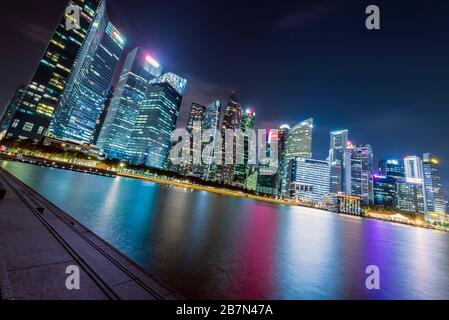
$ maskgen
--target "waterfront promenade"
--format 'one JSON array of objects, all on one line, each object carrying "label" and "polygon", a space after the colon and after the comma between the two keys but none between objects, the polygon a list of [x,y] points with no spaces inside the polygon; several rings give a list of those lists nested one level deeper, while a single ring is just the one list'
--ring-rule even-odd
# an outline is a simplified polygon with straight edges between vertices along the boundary
[{"label": "waterfront promenade", "polygon": [[[0,202],[0,299],[5,300],[45,300],[49,299],[110,300],[128,299],[149,300],[175,300],[183,298],[156,278],[145,271],[96,235],[7,172],[0,168],[0,184],[6,192]],[[76,266],[80,272],[80,290],[69,290],[66,286],[67,279],[72,274],[65,274],[69,266]]]}]

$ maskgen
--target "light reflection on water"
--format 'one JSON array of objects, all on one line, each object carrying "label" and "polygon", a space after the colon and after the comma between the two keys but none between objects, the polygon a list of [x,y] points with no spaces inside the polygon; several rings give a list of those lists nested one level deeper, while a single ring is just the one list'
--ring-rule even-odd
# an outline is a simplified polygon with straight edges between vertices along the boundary
[{"label": "light reflection on water", "polygon": [[[116,179],[3,161],[2,166],[66,211],[128,256],[156,275],[188,298],[267,299],[449,299],[449,234],[378,221],[338,215],[318,210],[258,202],[254,200],[217,195],[208,193],[158,185],[150,182],[123,178]],[[365,287],[365,267],[373,264],[379,266],[381,271],[381,291],[368,291]]]}]

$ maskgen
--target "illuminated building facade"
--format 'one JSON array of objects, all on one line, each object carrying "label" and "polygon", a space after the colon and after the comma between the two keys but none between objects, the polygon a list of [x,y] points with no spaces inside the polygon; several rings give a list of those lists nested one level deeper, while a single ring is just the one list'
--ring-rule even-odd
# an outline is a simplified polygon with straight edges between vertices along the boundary
[{"label": "illuminated building facade", "polygon": [[326,196],[324,202],[325,208],[330,211],[334,212],[347,214],[359,216],[362,214],[361,201],[359,197],[342,194],[331,194]]},{"label": "illuminated building facade", "polygon": [[414,181],[411,180],[407,181],[402,179],[397,182],[397,208],[401,210],[415,213],[420,214],[426,214],[426,206],[425,195],[423,186],[422,182]]},{"label": "illuminated building facade", "polygon": [[129,159],[129,163],[133,165],[143,165],[154,168],[161,169],[166,169],[169,155],[172,146],[171,139],[172,132],[175,128],[179,113],[183,95],[187,84],[186,80],[172,73],[167,73],[159,77],[150,81],[146,93],[145,98],[141,103],[140,111],[137,117],[128,147]]},{"label": "illuminated building facade", "polygon": [[70,0],[71,4],[76,5],[80,8],[80,29],[67,30],[65,12],[62,16],[58,24],[30,82],[27,86],[26,90],[13,117],[11,124],[6,133],[6,137],[14,137],[22,139],[40,139],[46,132],[49,126],[51,119],[65,89],[69,78],[74,69],[75,62],[83,46],[89,45],[86,39],[90,39],[89,35],[92,29],[92,25],[97,15],[102,15],[105,9],[104,1],[98,0]]},{"label": "illuminated building facade", "polygon": [[75,140],[84,143],[92,144],[94,141],[95,130],[111,83],[114,72],[126,43],[125,39],[109,20],[105,11],[103,14],[98,14],[91,31],[87,40],[88,45],[84,47],[76,64],[69,80],[65,91],[55,112],[50,125],[50,132],[57,137]]},{"label": "illuminated building facade", "polygon": [[296,125],[289,130],[288,135],[285,146],[284,166],[283,173],[286,179],[282,179],[282,191],[284,195],[288,195],[289,189],[290,189],[291,167],[292,162],[297,158],[308,159],[312,159],[312,135],[313,131],[314,123],[313,119],[308,119]]},{"label": "illuminated building facade", "polygon": [[285,173],[286,167],[285,163],[286,149],[286,144],[290,127],[289,125],[285,124],[281,125],[278,131],[278,155],[279,159],[278,164],[278,171],[276,179],[276,183],[278,191],[278,194],[283,194],[282,189],[283,180],[285,180]]},{"label": "illuminated building facade", "polygon": [[[239,129],[243,111],[241,106],[235,93],[233,91],[232,93],[227,106],[225,110],[222,127],[222,136],[224,148],[223,149],[223,163],[220,168],[221,174],[221,181],[226,184],[231,185],[233,181],[235,167],[236,157],[236,144],[235,139],[229,142],[226,141],[225,136],[225,130],[234,130]],[[225,164],[225,154],[228,149],[233,151],[233,164]]]},{"label": "illuminated building facade", "polygon": [[11,100],[6,107],[0,121],[0,138],[6,134],[6,130],[10,127],[11,123],[23,97],[26,92],[26,86],[22,85],[17,88],[16,92]]},{"label": "illuminated building facade", "polygon": [[446,205],[444,199],[444,195],[439,172],[439,160],[432,154],[427,153],[423,155],[423,167],[424,183],[426,200],[427,212],[433,212],[442,214],[446,214]]},{"label": "illuminated building facade", "polygon": [[176,166],[173,165],[172,170],[184,174],[200,177],[202,176],[203,168],[202,164],[194,164],[193,159],[197,157],[201,157],[202,148],[194,148],[193,134],[201,134],[203,130],[202,128],[206,110],[206,107],[197,103],[192,103],[188,119],[187,126],[187,132],[192,135],[190,143],[190,149],[191,161],[188,163],[182,163]]},{"label": "illuminated building facade", "polygon": [[405,178],[397,181],[397,205],[398,209],[421,214],[427,213],[427,208],[426,195],[424,185],[424,178],[423,163],[420,157],[416,156],[408,156],[403,159],[404,166]]},{"label": "illuminated building facade", "polygon": [[315,204],[323,202],[325,197],[329,194],[330,188],[330,168],[327,161],[297,158],[293,163],[292,168],[292,174],[290,188],[290,198]]},{"label": "illuminated building facade", "polygon": [[119,80],[101,131],[97,143],[109,159],[127,160],[127,146],[131,138],[136,119],[139,113],[141,103],[145,96],[149,81],[161,75],[162,70],[162,66],[151,58],[140,48],[136,48],[128,54],[120,75]]},{"label": "illuminated building facade", "polygon": [[373,183],[372,179],[373,167],[373,153],[371,145],[366,144],[353,146],[349,144],[347,149],[351,150],[351,195],[360,197],[363,204],[368,204],[373,202]]},{"label": "illuminated building facade", "polygon": [[350,171],[350,160],[348,156],[347,148],[348,142],[348,130],[342,130],[338,131],[330,132],[330,139],[329,162],[331,169],[330,188],[330,192],[335,193],[345,193],[350,194],[348,183],[350,183],[349,179]]},{"label": "illuminated building facade", "polygon": [[380,160],[379,162],[379,166],[380,174],[385,176],[394,178],[398,179],[405,178],[405,171],[404,164],[403,160],[395,159],[389,159],[387,160]]},{"label": "illuminated building facade", "polygon": [[[236,164],[234,170],[234,177],[233,182],[239,186],[244,187],[247,179],[248,175],[254,166],[254,164],[248,164],[250,143],[251,135],[238,142],[239,144],[236,149],[236,158],[240,157],[242,156],[241,151],[243,154],[244,164]],[[248,108],[242,115],[239,127],[243,132],[247,132],[254,129],[256,113]]]},{"label": "illuminated building facade", "polygon": [[93,144],[96,145],[103,126],[109,109],[111,104],[114,93],[114,87],[110,87],[101,109],[100,114],[97,121],[94,135]]},{"label": "illuminated building facade", "polygon": [[[216,100],[206,107],[203,122],[203,130],[215,130],[217,135],[220,123],[221,111],[222,105],[220,101]],[[213,157],[216,150],[213,148],[210,154],[206,156],[203,160],[205,163],[203,171],[203,179],[208,180],[218,180],[217,173],[218,167],[216,163],[213,162]],[[209,141],[213,141],[215,147],[215,141],[219,137],[215,136]]]},{"label": "illuminated building facade", "polygon": [[372,180],[373,178],[373,184],[374,204],[380,206],[394,208],[397,204],[397,192],[396,183],[397,179],[393,177],[389,176],[385,176],[378,174],[374,174]]}]

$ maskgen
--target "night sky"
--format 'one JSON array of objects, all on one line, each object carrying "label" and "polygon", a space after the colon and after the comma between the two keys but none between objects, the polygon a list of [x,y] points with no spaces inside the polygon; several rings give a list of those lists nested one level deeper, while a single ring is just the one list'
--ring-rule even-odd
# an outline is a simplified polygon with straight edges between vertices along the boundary
[{"label": "night sky", "polygon": [[[275,128],[284,123],[294,124],[312,116],[316,123],[313,146],[315,159],[326,159],[329,146],[329,130],[348,129],[353,143],[370,143],[373,147],[377,161],[381,157],[401,157],[407,154],[435,153],[440,159],[443,179],[449,186],[449,1],[359,1],[241,1],[108,0],[111,21],[128,37],[128,50],[138,45],[146,49],[165,66],[165,71],[172,71],[188,79],[188,90],[184,100],[180,125],[184,124],[191,102],[206,104],[219,97],[225,104],[231,90],[235,90],[243,105],[254,109],[257,113],[256,124],[258,128]],[[0,54],[0,109],[7,103],[19,83],[28,83],[66,4],[65,0],[28,0],[3,3],[0,24],[2,47]],[[365,27],[365,8],[371,4],[379,5],[381,12],[381,31],[368,31]]]}]

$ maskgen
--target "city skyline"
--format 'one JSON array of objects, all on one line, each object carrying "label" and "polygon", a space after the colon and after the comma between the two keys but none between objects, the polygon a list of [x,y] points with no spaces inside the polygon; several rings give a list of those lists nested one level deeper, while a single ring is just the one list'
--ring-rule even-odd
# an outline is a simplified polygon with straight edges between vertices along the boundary
[{"label": "city skyline", "polygon": [[[251,85],[255,87],[260,86],[259,94],[255,94],[255,88],[251,87],[243,86],[236,82],[228,86],[220,84],[213,90],[209,89],[217,84],[216,78],[222,76],[227,78],[227,73],[223,71],[223,67],[216,66],[207,74],[199,77],[200,71],[195,75],[195,70],[202,70],[204,68],[199,63],[196,56],[191,56],[186,59],[195,59],[193,64],[190,68],[185,65],[181,65],[185,58],[179,57],[175,59],[176,51],[169,50],[169,47],[174,45],[188,47],[185,40],[181,41],[178,37],[168,38],[163,27],[158,27],[158,32],[152,30],[153,37],[149,37],[145,32],[132,32],[132,28],[139,29],[151,28],[154,24],[150,21],[138,21],[139,19],[132,23],[127,20],[125,16],[131,16],[126,11],[135,11],[139,4],[125,7],[117,1],[111,0],[108,4],[111,17],[118,29],[127,37],[131,39],[131,44],[126,48],[130,50],[136,42],[143,45],[151,51],[154,51],[156,58],[169,69],[182,75],[187,74],[187,79],[191,78],[194,81],[189,81],[189,86],[184,99],[180,117],[177,127],[183,127],[188,113],[187,105],[189,108],[192,102],[203,104],[207,104],[218,98],[224,103],[231,89],[235,89],[243,102],[254,102],[249,104],[258,114],[256,125],[257,128],[268,127],[278,128],[281,123],[288,123],[292,125],[310,116],[315,119],[315,123],[313,150],[313,157],[317,159],[325,159],[328,152],[327,148],[329,131],[341,129],[349,129],[355,143],[370,143],[373,147],[375,158],[374,163],[376,167],[379,158],[402,158],[407,155],[411,155],[416,154],[421,155],[428,152],[436,155],[441,160],[440,169],[441,174],[446,190],[449,179],[449,167],[448,163],[449,155],[447,149],[436,139],[432,139],[433,135],[444,136],[445,128],[440,128],[439,123],[442,123],[447,116],[447,111],[442,110],[437,118],[432,112],[428,112],[428,117],[431,117],[434,125],[429,124],[427,128],[420,130],[406,130],[409,128],[417,128],[416,124],[408,126],[408,122],[414,122],[418,121],[422,118],[421,111],[407,114],[403,112],[382,107],[382,103],[378,104],[378,109],[372,110],[368,106],[374,106],[376,101],[369,101],[368,97],[374,96],[378,98],[379,93],[363,91],[364,93],[363,97],[358,93],[354,95],[365,99],[367,104],[366,121],[365,118],[359,121],[353,119],[354,117],[353,112],[346,113],[347,109],[342,105],[345,99],[336,99],[334,104],[340,108],[330,108],[324,111],[322,105],[322,94],[315,94],[321,87],[317,86],[312,91],[314,94],[304,94],[301,86],[296,87],[296,90],[292,90],[286,86],[282,90],[274,88],[271,96],[276,96],[276,93],[282,92],[286,96],[291,95],[291,92],[297,92],[298,101],[294,103],[288,103],[281,113],[272,111],[280,109],[272,106],[277,103],[270,103],[266,93],[263,89],[267,79],[257,77],[257,73],[252,73],[254,66],[251,62],[248,71],[242,68],[237,68],[240,81],[251,79],[257,79],[256,83]],[[288,37],[292,37],[293,31],[298,31],[303,36],[303,27],[311,28],[311,33],[324,32],[330,36],[338,36],[339,27],[335,32],[328,28],[331,23],[336,19],[341,20],[342,28],[347,28],[349,23],[353,23],[356,18],[362,22],[364,17],[363,11],[357,12],[358,6],[352,7],[347,14],[341,15],[341,11],[348,6],[342,5],[342,8],[336,8],[329,5],[329,3],[323,2],[322,8],[327,8],[320,10],[315,10],[322,13],[313,15],[315,18],[305,18],[301,24],[293,18],[284,20],[281,29],[291,27],[290,33],[282,36]],[[397,9],[390,7],[382,2],[379,5],[382,11],[386,11],[385,18],[383,21],[386,25],[383,29],[393,28],[393,32],[381,30],[377,35],[370,34],[362,28],[364,24],[357,25],[356,29],[349,33],[349,37],[356,37],[362,35],[368,39],[359,38],[361,44],[366,45],[373,42],[369,48],[373,49],[375,44],[378,44],[379,38],[391,39],[392,35],[400,33],[406,22],[400,15],[396,15]],[[9,81],[3,86],[0,95],[1,103],[0,108],[2,108],[12,96],[16,85],[27,81],[35,67],[28,67],[26,71],[24,66],[18,68],[17,76],[21,78],[16,84]],[[40,21],[41,29],[51,30],[56,22],[58,14],[51,13],[61,9],[56,6],[52,6],[43,2],[41,6],[48,6],[48,20],[54,22]],[[411,97],[402,100],[398,98],[404,95],[406,90],[403,88],[398,88],[401,90],[392,91],[389,96],[381,100],[389,99],[394,100],[396,104],[407,110],[406,104],[410,105],[414,105],[417,103],[410,103]],[[432,86],[426,85],[424,91],[435,93],[440,97],[442,101],[436,102],[440,107],[426,106],[425,110],[431,109],[435,111],[446,103],[448,100],[442,89],[435,91]],[[347,64],[348,72],[353,80],[362,74],[367,72],[361,65],[359,59],[357,59],[354,67]],[[37,52],[45,46],[41,42],[36,41],[39,34],[37,27],[33,32],[29,32],[27,36],[34,35],[35,41],[30,41],[26,44],[20,45],[32,48]],[[297,76],[303,81],[307,81],[304,77],[312,75],[307,67],[303,70],[298,70],[298,66],[290,63],[287,67],[298,71]],[[329,77],[334,73],[330,71],[327,73],[322,73],[324,82],[322,88],[331,89],[330,96],[335,97],[335,92],[331,92],[336,89],[329,85]],[[271,59],[262,59],[262,63],[258,67],[264,66],[266,71],[272,71],[271,64],[279,65],[279,61]],[[432,17],[436,20],[435,25],[429,26],[425,23],[422,24],[423,34],[428,29],[435,32],[436,26],[440,21],[438,15]],[[305,8],[298,8],[298,12],[309,12],[318,7],[306,2]],[[255,23],[255,18],[264,13],[266,9],[262,6],[249,20]],[[24,65],[33,64],[37,58],[37,53],[31,58],[31,53],[26,52],[29,57]],[[317,62],[321,60],[308,56],[302,63],[300,59],[299,64],[306,62],[313,62],[315,67]],[[383,56],[385,65],[400,61],[398,57],[388,59]],[[437,13],[442,10],[436,10],[437,5],[433,7],[425,9],[425,13],[431,14]],[[215,39],[220,45],[229,44],[228,36],[223,39]],[[239,7],[242,11],[235,14],[247,14],[249,5]],[[5,35],[6,39],[25,37],[24,33],[17,35]],[[430,72],[436,73],[435,62],[432,64],[425,64],[430,70]],[[373,55],[366,55],[367,64],[374,63]],[[316,84],[316,78],[309,76],[309,82],[304,84],[308,85]],[[26,17],[27,21],[37,21],[42,20],[42,17]],[[252,31],[245,29],[249,26],[245,24],[241,26],[245,36]],[[33,6],[31,3],[23,13],[24,19]],[[357,86],[353,88],[349,87],[344,91],[340,91],[345,95],[354,90]],[[438,59],[440,70],[444,70],[447,66]],[[161,8],[155,7],[156,12],[161,12],[168,9],[165,7]],[[400,70],[391,71],[396,77],[401,75]],[[385,84],[373,87],[385,91]],[[284,16],[285,12],[276,12],[275,17]],[[313,97],[316,100],[305,104],[302,100],[307,99],[312,100]],[[265,96],[267,102],[260,102],[261,96]],[[437,32],[431,36],[438,38],[441,34]],[[290,58],[291,54],[290,49],[286,54],[286,58]],[[239,38],[235,40],[240,44],[245,40]],[[323,72],[322,67],[316,69],[317,75],[319,71]],[[391,20],[394,13],[398,21]],[[382,80],[377,73],[375,78],[379,81]],[[442,82],[441,77],[432,78]],[[414,24],[414,31],[418,29],[417,24]],[[332,70],[336,67],[330,66],[327,62],[328,67]],[[291,78],[289,76],[285,76],[286,82]],[[243,50],[242,55],[248,54],[246,50]],[[358,73],[354,71],[355,66],[359,69]],[[410,11],[417,3],[412,3]],[[271,52],[271,46],[267,46],[267,50]],[[313,49],[303,47],[308,52]],[[415,106],[409,110],[414,110],[420,106]],[[168,34],[173,33],[173,30],[167,30]],[[420,35],[417,40],[424,41]],[[334,64],[338,64],[339,59],[336,59]],[[297,20],[301,18],[301,14],[298,14]],[[45,38],[41,32],[41,40]],[[402,117],[402,121],[398,121],[398,117]],[[374,72],[371,67],[368,72]],[[355,103],[350,98],[348,102]],[[158,41],[161,37],[165,41]],[[297,110],[292,111],[290,106]],[[290,48],[283,47],[285,51]],[[209,97],[214,98],[208,102]],[[192,9],[197,7],[192,4]],[[333,14],[328,14],[330,9]],[[198,24],[193,24],[196,29]],[[320,27],[320,21],[324,23]],[[165,46],[163,42],[169,42]],[[0,66],[4,69],[4,63]],[[375,82],[369,82],[370,86]],[[328,120],[332,115],[332,121]],[[375,129],[382,127],[382,130]],[[256,39],[257,43],[261,39]],[[348,51],[350,57],[352,53]],[[386,116],[381,115],[386,112]],[[417,58],[412,56],[410,59]],[[267,76],[268,80],[272,77]],[[24,8],[18,5],[20,9]],[[334,84],[335,88],[339,86]],[[385,126],[380,123],[386,123]],[[244,45],[242,48],[247,49]],[[204,87],[200,85],[204,83]],[[377,123],[377,127],[373,125]],[[64,4],[60,6],[63,8]],[[387,123],[394,123],[389,125]]]}]

